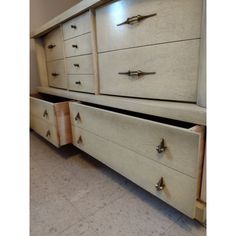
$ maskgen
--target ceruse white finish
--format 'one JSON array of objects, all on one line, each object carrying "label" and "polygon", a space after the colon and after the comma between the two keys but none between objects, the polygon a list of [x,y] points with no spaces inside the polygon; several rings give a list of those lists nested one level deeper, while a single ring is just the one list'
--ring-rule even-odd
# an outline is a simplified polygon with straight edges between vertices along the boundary
[{"label": "ceruse white finish", "polygon": [[[201,133],[194,132],[190,128],[182,128],[153,121],[119,113],[75,103],[70,102],[71,124],[89,131],[99,136],[103,137],[142,155],[153,160],[193,177],[197,177],[199,163],[201,163],[201,154],[199,148],[202,137]],[[164,138],[167,149],[164,153],[158,153],[156,149]]]},{"label": "ceruse white finish", "polygon": [[44,38],[45,49],[47,61],[50,61],[58,59],[63,59],[64,57],[63,45],[61,28],[60,27],[56,29],[47,34]]},{"label": "ceruse white finish", "polygon": [[83,34],[88,33],[91,31],[90,26],[91,28],[89,16],[89,12],[87,12],[63,24],[63,30],[64,40],[72,38]]},{"label": "ceruse white finish", "polygon": [[[104,53],[99,54],[100,89],[101,93],[106,94],[150,98],[158,99],[175,100],[195,102],[197,97],[198,64],[199,46],[199,40],[191,40],[187,41],[179,42],[130,49]],[[126,72],[130,70],[131,71],[155,72],[155,74],[140,76],[131,76],[119,74],[121,72]]]},{"label": "ceruse white finish", "polygon": [[85,55],[83,56],[82,56],[66,58],[67,69],[67,73],[70,74],[93,74],[93,66],[92,55]]},{"label": "ceruse white finish", "polygon": [[84,92],[94,93],[94,75],[70,75],[68,76],[69,84],[69,90],[75,91],[79,91]]},{"label": "ceruse white finish", "polygon": [[67,76],[65,70],[65,64],[64,60],[55,60],[57,61],[52,61],[47,63],[48,71],[49,85],[53,87],[61,88],[66,89],[67,87]]},{"label": "ceruse white finish", "polygon": [[92,53],[91,42],[91,34],[89,33],[72,39],[67,40],[64,42],[65,48],[65,53],[66,57],[76,56],[79,55],[90,54]]},{"label": "ceruse white finish", "polygon": [[[202,9],[202,0],[151,0],[147,1],[143,0],[120,0],[101,7],[96,10],[98,47],[98,51],[101,52],[144,45],[189,39],[200,38],[201,19]],[[156,13],[157,15],[134,24],[117,26],[119,24],[125,21],[127,18],[139,15],[148,15]]]},{"label": "ceruse white finish", "polygon": [[[190,217],[194,217],[196,196],[196,180],[169,168],[154,161],[146,158],[132,151],[85,130],[72,126],[73,140],[73,144],[113,169],[156,196],[176,208]],[[159,192],[156,190],[155,186],[162,176],[164,179],[165,187],[163,191]]]}]

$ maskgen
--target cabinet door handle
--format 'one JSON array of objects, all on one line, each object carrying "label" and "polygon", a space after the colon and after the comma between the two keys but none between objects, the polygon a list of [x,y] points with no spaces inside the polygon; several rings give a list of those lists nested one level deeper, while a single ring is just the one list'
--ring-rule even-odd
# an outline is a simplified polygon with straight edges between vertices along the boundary
[{"label": "cabinet door handle", "polygon": [[161,178],[155,186],[157,190],[158,191],[162,191],[163,190],[165,186],[163,177],[161,177]]},{"label": "cabinet door handle", "polygon": [[81,85],[81,81],[76,81],[75,84],[77,85]]},{"label": "cabinet door handle", "polygon": [[162,139],[160,144],[158,145],[156,149],[158,153],[162,153],[166,151],[165,150],[168,148],[165,146],[165,142],[164,139]]},{"label": "cabinet door handle", "polygon": [[154,14],[146,15],[141,15],[133,16],[128,18],[123,22],[119,24],[116,25],[119,26],[127,24],[133,24],[139,22],[143,20],[157,15],[155,12]]},{"label": "cabinet door handle", "polygon": [[50,137],[51,135],[50,130],[48,130],[46,134],[46,137]]},{"label": "cabinet door handle", "polygon": [[55,77],[59,76],[59,74],[57,73],[51,73],[52,76]]},{"label": "cabinet door handle", "polygon": [[144,72],[140,70],[134,71],[130,71],[130,70],[126,72],[119,72],[118,74],[122,75],[135,76],[139,76],[137,77],[141,76],[148,75],[156,74],[156,72]]},{"label": "cabinet door handle", "polygon": [[71,46],[74,48],[78,48],[78,45],[74,44]]},{"label": "cabinet door handle", "polygon": [[73,64],[75,68],[76,67],[80,67],[80,65],[78,64]]},{"label": "cabinet door handle", "polygon": [[82,136],[79,136],[78,141],[77,139],[77,144],[82,144],[83,142]]},{"label": "cabinet door handle", "polygon": [[48,113],[46,109],[45,108],[43,115],[43,117],[48,117]]},{"label": "cabinet door handle", "polygon": [[77,120],[81,121],[81,117],[79,111],[75,117],[75,121],[79,121]]},{"label": "cabinet door handle", "polygon": [[48,49],[54,49],[52,48],[56,47],[56,45],[50,44],[49,46],[48,44]]},{"label": "cabinet door handle", "polygon": [[78,27],[75,25],[71,25],[71,28],[76,29]]}]

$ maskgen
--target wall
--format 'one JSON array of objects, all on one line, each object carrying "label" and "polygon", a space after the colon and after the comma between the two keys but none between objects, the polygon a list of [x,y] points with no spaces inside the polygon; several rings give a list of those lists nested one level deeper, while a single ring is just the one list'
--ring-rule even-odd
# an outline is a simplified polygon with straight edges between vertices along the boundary
[{"label": "wall", "polygon": [[[59,14],[76,4],[82,0],[30,0],[30,31],[42,25]],[[35,88],[40,85],[39,84],[39,79],[36,59],[33,40],[31,38],[30,43],[30,93],[34,93],[36,91]]]}]

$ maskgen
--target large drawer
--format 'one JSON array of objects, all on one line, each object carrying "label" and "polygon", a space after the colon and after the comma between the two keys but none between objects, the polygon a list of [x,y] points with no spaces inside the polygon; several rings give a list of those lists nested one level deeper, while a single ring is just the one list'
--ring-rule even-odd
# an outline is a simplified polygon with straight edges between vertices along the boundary
[{"label": "large drawer", "polygon": [[76,37],[77,36],[90,32],[91,28],[89,14],[89,12],[88,12],[76,17],[69,21],[63,24],[63,30],[64,40]]},{"label": "large drawer", "polygon": [[68,57],[80,55],[90,54],[92,53],[91,42],[91,34],[89,33],[72,39],[67,40],[64,42],[65,48],[65,53],[66,57]]},{"label": "large drawer", "polygon": [[[99,8],[96,11],[96,21],[98,45],[98,51],[101,52],[107,51],[153,44],[167,42],[183,40],[196,38],[200,38],[200,32],[202,8],[202,0],[151,0],[147,1],[143,0],[120,0]],[[156,14],[154,16],[129,24],[117,25],[123,22],[128,18],[139,15],[146,16],[152,14]],[[131,21],[137,19],[132,17]]]},{"label": "large drawer", "polygon": [[66,59],[67,69],[67,73],[70,74],[93,74],[93,68],[92,55],[83,55],[85,56],[71,57]]},{"label": "large drawer", "polygon": [[44,44],[47,61],[50,61],[58,59],[63,59],[64,55],[63,50],[63,45],[61,28],[57,28],[49,33],[44,37]]},{"label": "large drawer", "polygon": [[[196,102],[199,58],[199,40],[190,40],[188,41],[178,42],[130,49],[104,53],[99,54],[100,91],[104,94],[108,94],[125,96],[138,97],[157,99]],[[146,72],[151,74],[137,76],[137,72],[140,71]],[[131,70],[130,74],[127,73]]]},{"label": "large drawer", "polygon": [[[173,206],[190,217],[195,217],[196,186],[196,179],[192,178],[158,163],[152,160],[146,158],[132,151],[96,135],[83,129],[72,126],[73,140],[73,144],[113,169],[129,179],[162,200]],[[164,184],[164,189],[158,191],[156,186],[162,177]],[[161,182],[158,187],[162,187]]]},{"label": "large drawer", "polygon": [[94,75],[70,75],[68,76],[69,84],[69,90],[76,91],[92,93],[94,93]]},{"label": "large drawer", "polygon": [[67,87],[67,78],[65,70],[65,64],[64,60],[55,60],[57,61],[52,61],[47,63],[48,74],[49,82],[49,86],[54,87],[66,89]]},{"label": "large drawer", "polygon": [[[137,153],[155,161],[193,177],[197,177],[198,167],[201,161],[201,147],[204,129],[199,126],[194,127],[194,125],[190,124],[182,123],[177,126],[162,123],[155,121],[120,113],[81,104],[74,102],[70,102],[71,124],[77,127],[80,127],[106,139],[114,142]],[[162,151],[162,146],[166,147]]]}]

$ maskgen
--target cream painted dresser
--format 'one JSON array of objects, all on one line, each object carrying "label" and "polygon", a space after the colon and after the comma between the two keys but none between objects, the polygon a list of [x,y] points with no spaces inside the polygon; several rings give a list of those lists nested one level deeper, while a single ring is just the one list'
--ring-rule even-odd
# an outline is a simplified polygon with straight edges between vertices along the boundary
[{"label": "cream painted dresser", "polygon": [[58,124],[55,133],[55,140],[70,133],[62,127],[71,127],[72,138],[63,143],[53,142],[58,146],[71,142],[77,147],[110,167],[154,195],[190,217],[204,222],[206,205],[205,192],[205,167],[204,162],[206,123],[205,47],[205,0],[123,0],[117,1],[83,0],[72,8],[53,19],[32,33],[31,37],[34,38],[41,84],[38,88],[41,97],[31,97],[31,115],[34,119],[35,131],[45,137],[46,130],[52,128],[53,123],[47,123],[47,129],[37,124],[37,116],[44,115],[45,110],[35,109],[36,104],[45,104],[45,95],[56,96],[63,103],[67,104],[70,115],[70,121],[62,118],[67,116],[65,111],[60,113],[62,122]]}]

